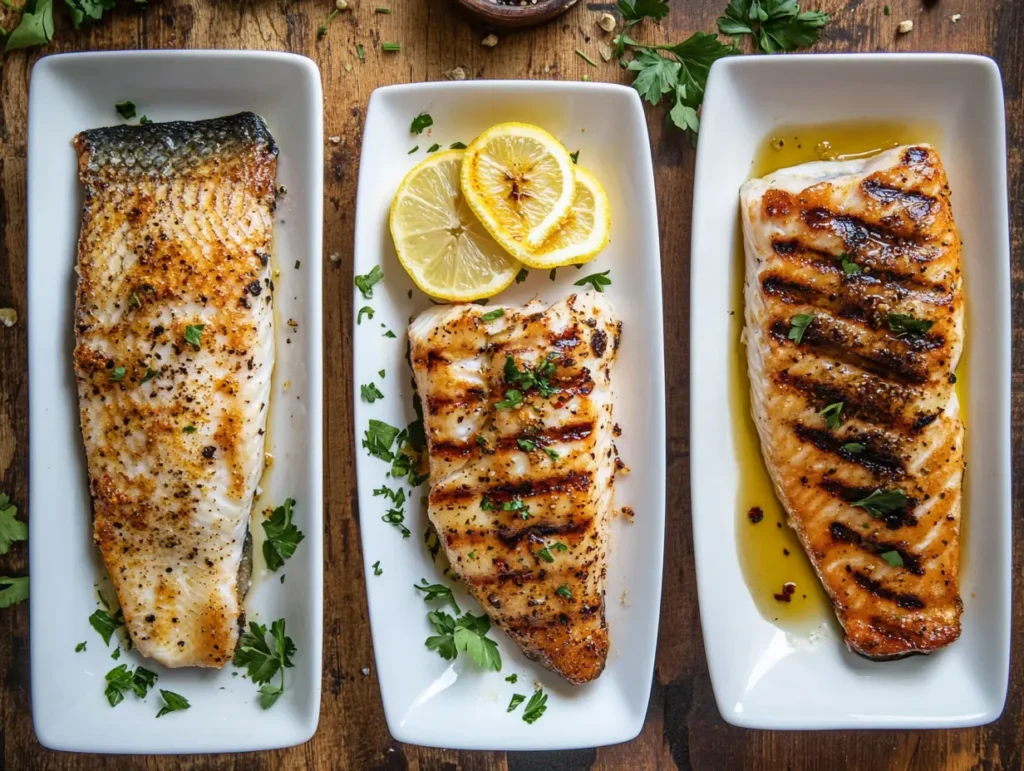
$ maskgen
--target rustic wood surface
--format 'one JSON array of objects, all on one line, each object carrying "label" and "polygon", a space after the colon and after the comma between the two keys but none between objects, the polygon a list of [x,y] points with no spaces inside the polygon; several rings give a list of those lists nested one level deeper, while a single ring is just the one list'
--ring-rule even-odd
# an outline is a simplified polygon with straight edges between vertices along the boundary
[{"label": "rustic wood surface", "polygon": [[[579,46],[597,60],[597,17],[614,4],[581,2],[562,18],[536,29],[504,33],[493,50],[480,45],[487,32],[444,0],[353,0],[354,10],[338,15],[322,41],[315,31],[333,6],[333,0],[153,0],[143,13],[124,0],[119,11],[97,25],[74,33],[59,6],[56,40],[44,53],[95,49],[229,47],[293,51],[311,56],[321,68],[325,97],[325,135],[341,139],[325,146],[325,254],[341,253],[341,263],[325,265],[326,554],[324,684],[319,731],[307,745],[277,752],[178,759],[77,756],[46,751],[36,741],[30,717],[27,604],[0,612],[0,767],[10,769],[453,769],[674,768],[719,769],[1024,769],[1024,678],[1020,647],[1024,618],[1024,582],[1015,574],[1014,654],[1007,710],[996,724],[971,730],[796,733],[745,731],[725,725],[715,707],[705,662],[696,601],[689,516],[688,401],[689,246],[694,153],[688,140],[664,124],[661,110],[649,110],[662,244],[669,397],[668,492],[669,512],[659,652],[646,726],[638,739],[627,745],[562,753],[478,753],[443,751],[400,745],[388,735],[375,676],[361,676],[364,666],[374,670],[360,553],[353,454],[351,363],[352,244],[358,156],[367,100],[372,89],[387,84],[441,79],[457,65],[474,78],[624,80],[614,63],[592,68],[573,52]],[[1021,306],[1024,288],[1024,3],[1019,0],[890,0],[892,16],[884,17],[882,0],[820,0],[835,19],[814,51],[956,51],[992,55],[1002,68],[1007,104],[1013,253],[1014,355],[1019,362],[1024,354]],[[26,132],[29,71],[42,49],[5,56],[0,67],[0,307],[12,306],[26,316]],[[0,485],[29,516],[27,328],[21,320],[13,329],[0,328]],[[675,0],[665,22],[643,27],[643,39],[675,43],[696,30],[711,31],[727,0]],[[1021,500],[1021,434],[1017,427],[1024,418],[1024,375],[1016,368],[1013,385],[1015,504]],[[27,550],[19,544],[0,563],[0,574],[24,574]],[[903,18],[915,21],[913,33],[899,37],[895,27]],[[401,41],[401,54],[381,53],[380,41]],[[18,13],[5,11],[0,22],[10,28]],[[1016,563],[1024,565],[1024,545],[1015,544]],[[355,55],[358,42],[366,46],[365,66]],[[391,6],[392,15],[374,14],[378,5]]]}]

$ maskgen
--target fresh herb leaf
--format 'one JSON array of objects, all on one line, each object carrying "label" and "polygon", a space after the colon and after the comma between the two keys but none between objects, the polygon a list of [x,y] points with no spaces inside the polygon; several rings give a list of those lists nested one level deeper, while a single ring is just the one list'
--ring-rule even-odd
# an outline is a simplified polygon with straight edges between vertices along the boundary
[{"label": "fresh herb leaf", "polygon": [[430,650],[434,650],[445,660],[453,660],[459,655],[454,641],[455,619],[448,614],[440,611],[432,611],[427,614],[428,622],[432,625],[437,634],[426,638],[425,645]]},{"label": "fresh herb leaf", "polygon": [[665,17],[669,11],[668,0],[618,0],[618,9],[624,20],[628,23],[636,23],[645,18],[659,20]]},{"label": "fresh herb leaf", "polygon": [[[241,635],[233,660],[234,666],[246,669],[250,680],[255,684],[265,686],[259,690],[261,707],[267,709],[273,705],[284,690],[285,682],[284,669],[293,666],[292,658],[296,651],[294,643],[285,633],[285,619],[279,619],[271,623],[269,642],[266,627],[255,622],[250,622],[249,629]],[[280,685],[276,686],[269,685],[272,678],[280,672]]]},{"label": "fresh herb leaf", "polygon": [[440,144],[436,143],[434,143],[427,149],[427,153],[431,153],[435,152],[440,149]]},{"label": "fresh herb leaf", "polygon": [[375,8],[375,13],[384,15],[391,14],[391,10],[387,8],[382,7]]},{"label": "fresh herb leaf", "polygon": [[87,643],[84,641],[79,643],[75,646],[75,652],[85,652]]},{"label": "fresh herb leaf", "polygon": [[529,271],[526,268],[522,268],[517,274],[514,281],[518,284],[523,282],[527,279]]},{"label": "fresh herb leaf", "polygon": [[142,115],[139,120],[139,125],[144,125],[152,122],[146,115]]},{"label": "fresh herb leaf", "polygon": [[105,645],[109,645],[111,638],[119,627],[124,625],[123,613],[119,608],[112,617],[106,610],[98,609],[88,618],[90,624],[103,640]]},{"label": "fresh herb leaf", "polygon": [[515,496],[511,501],[507,501],[502,504],[501,509],[504,511],[511,511],[520,512],[522,520],[526,520],[531,518],[529,506],[523,502],[521,498]]},{"label": "fresh herb leaf", "polygon": [[801,343],[804,335],[807,329],[814,319],[814,314],[796,314],[790,320],[791,327],[788,334],[789,339],[797,343]]},{"label": "fresh herb leaf", "polygon": [[563,584],[556,589],[555,593],[563,598],[571,600],[572,598],[571,590],[569,588],[566,584]]},{"label": "fresh herb leaf", "polygon": [[391,449],[400,432],[398,429],[382,421],[371,419],[362,441],[362,447],[368,450],[370,455],[391,463],[395,457]]},{"label": "fresh herb leaf", "polygon": [[552,460],[558,460],[560,456],[558,452],[550,448],[546,447],[542,449],[548,456]]},{"label": "fresh herb leaf", "polygon": [[505,678],[505,681],[512,684],[516,684],[518,680],[518,676],[515,672]]},{"label": "fresh herb leaf", "polygon": [[383,379],[385,376],[385,371],[386,370],[382,369],[378,371],[378,375]]},{"label": "fresh herb leaf", "polygon": [[407,154],[410,155],[414,154],[419,149],[419,145],[415,146],[409,150]]},{"label": "fresh herb leaf", "polygon": [[186,433],[191,434],[196,432],[197,430],[195,426],[190,424],[191,425],[188,425],[183,428],[183,432]]},{"label": "fresh herb leaf", "polygon": [[589,275],[573,283],[576,286],[583,286],[590,284],[594,290],[603,293],[605,287],[611,285],[612,281],[607,277],[610,270]]},{"label": "fresh herb leaf", "polygon": [[128,664],[120,664],[108,672],[105,677],[107,685],[105,691],[108,702],[113,708],[123,701],[125,692],[132,691],[140,698],[145,698],[150,688],[154,685],[158,678],[155,673],[140,666],[133,672],[128,671]]},{"label": "fresh herb leaf", "polygon": [[51,41],[54,29],[53,18],[53,0],[27,0],[18,25],[8,36],[5,49],[7,51],[47,44]]},{"label": "fresh herb leaf", "polygon": [[852,454],[860,454],[865,450],[865,445],[861,443],[855,442],[850,442],[842,445],[842,449]]},{"label": "fresh herb leaf", "polygon": [[873,517],[880,518],[895,512],[906,509],[910,501],[901,489],[895,488],[887,490],[877,489],[863,499],[853,501],[850,505],[863,508]]},{"label": "fresh herb leaf", "polygon": [[395,527],[401,532],[403,538],[408,538],[412,534],[404,524],[404,511],[400,509],[390,509],[386,514],[381,517],[382,521]]},{"label": "fresh herb leaf", "polygon": [[523,397],[521,392],[516,389],[509,389],[505,394],[505,398],[495,403],[495,408],[499,410],[518,408],[523,404]]},{"label": "fresh herb leaf", "polygon": [[550,563],[554,563],[554,558],[550,551],[553,549],[558,552],[565,552],[568,548],[564,543],[556,542],[545,546],[536,553],[538,557],[546,562]]},{"label": "fresh herb leaf", "polygon": [[904,562],[900,553],[894,549],[890,551],[882,552],[879,555],[886,563],[892,567],[904,567]]},{"label": "fresh herb leaf", "polygon": [[369,306],[364,306],[359,309],[357,316],[357,325],[360,324],[364,314],[371,320],[374,318],[374,310]]},{"label": "fresh herb leaf", "polygon": [[15,577],[0,576],[0,586],[5,587],[0,590],[0,609],[8,608],[29,598],[29,576]]},{"label": "fresh herb leaf", "polygon": [[574,164],[578,164],[578,160],[580,152],[580,150],[576,150],[576,151],[570,154],[570,158],[571,158]]},{"label": "fresh herb leaf", "polygon": [[382,496],[388,498],[397,506],[401,506],[405,503],[406,497],[403,487],[396,490],[392,490],[387,485],[382,485],[381,487],[373,490],[373,496]]},{"label": "fresh herb leaf", "polygon": [[505,312],[503,308],[497,308],[482,315],[481,318],[483,321],[488,322],[492,321],[504,316]]},{"label": "fresh herb leaf", "polygon": [[116,647],[111,654],[111,660],[120,660],[121,651],[120,647]]},{"label": "fresh herb leaf", "polygon": [[363,399],[372,404],[377,400],[383,398],[383,395],[373,382],[360,386],[361,395]]},{"label": "fresh herb leaf", "polygon": [[716,22],[721,34],[735,37],[750,34],[761,51],[770,54],[810,46],[818,40],[822,29],[830,20],[829,14],[817,11],[802,11],[797,0],[731,0],[724,14]]},{"label": "fresh herb leaf", "polygon": [[17,507],[10,503],[9,497],[5,493],[0,493],[0,555],[7,554],[11,546],[15,542],[28,540],[28,528],[25,523],[17,519]]},{"label": "fresh herb leaf", "polygon": [[379,576],[382,575],[383,571],[380,567],[380,562],[378,559],[372,566],[375,576]]},{"label": "fresh herb leaf", "polygon": [[266,537],[263,546],[263,553],[267,567],[274,573],[283,566],[285,561],[292,557],[299,543],[304,539],[304,535],[292,522],[292,511],[296,503],[295,499],[287,498],[282,505],[276,508],[269,519],[265,520],[262,525]]},{"label": "fresh herb leaf", "polygon": [[460,614],[461,611],[455,599],[451,589],[447,586],[440,584],[427,584],[424,578],[422,585],[414,584],[415,589],[424,593],[423,601],[427,602],[439,599],[450,605],[456,614]]},{"label": "fresh herb leaf", "polygon": [[850,276],[858,275],[862,273],[862,269],[860,265],[849,258],[849,257],[845,252],[839,255],[840,263],[845,275]]},{"label": "fresh herb leaf", "polygon": [[393,331],[389,330],[387,330],[384,334],[383,336],[390,339],[396,339],[396,335]]},{"label": "fresh herb leaf", "polygon": [[126,367],[120,366],[113,369],[109,377],[110,381],[122,381],[126,374]]},{"label": "fresh herb leaf", "polygon": [[465,149],[468,147],[463,142],[459,141],[460,142],[455,142],[450,145],[450,149],[454,150],[457,149]]},{"label": "fresh herb leaf", "polygon": [[543,691],[543,689],[538,688],[531,697],[525,708],[522,719],[529,724],[532,724],[543,715],[546,710],[547,695]]},{"label": "fresh herb leaf", "polygon": [[529,439],[520,438],[516,440],[518,445],[524,452],[531,452],[536,449],[536,441]]},{"label": "fresh herb leaf", "polygon": [[194,346],[196,350],[199,350],[201,346],[201,337],[206,325],[204,324],[197,324],[193,325],[187,325],[185,329],[184,338],[186,342]]},{"label": "fresh herb leaf", "polygon": [[384,278],[383,273],[379,265],[375,265],[368,274],[360,275],[355,275],[354,280],[355,286],[359,289],[365,299],[371,299],[373,295],[372,287]]},{"label": "fresh herb leaf", "polygon": [[515,710],[522,702],[526,700],[526,696],[519,694],[513,694],[513,695],[507,708],[507,712],[511,712]]},{"label": "fresh herb leaf", "polygon": [[883,6],[883,13],[886,17],[891,15],[891,7],[887,4]]},{"label": "fresh herb leaf", "polygon": [[927,333],[933,325],[934,321],[923,319],[917,319],[909,315],[894,313],[889,313],[887,319],[890,330],[896,333],[898,337],[905,338],[913,338],[920,337]]},{"label": "fresh herb leaf", "polygon": [[149,690],[156,682],[158,678],[157,674],[141,666],[138,666],[132,676],[131,688],[139,698],[145,698]]},{"label": "fresh herb leaf", "polygon": [[129,100],[120,101],[115,104],[115,108],[119,115],[127,121],[136,117],[136,106],[134,102]]},{"label": "fresh herb leaf", "polygon": [[843,402],[837,402],[827,405],[824,409],[820,411],[819,415],[825,419],[827,429],[836,429],[841,425],[842,419],[841,415],[844,404]]},{"label": "fresh herb leaf", "polygon": [[164,703],[156,716],[158,718],[171,712],[187,710],[191,706],[187,699],[176,693],[161,689],[160,693]]},{"label": "fresh herb leaf", "polygon": [[456,621],[454,632],[454,643],[457,650],[468,654],[479,667],[499,672],[501,668],[501,657],[496,643],[486,636],[490,626],[490,618],[485,614],[476,617],[471,613],[467,613]]}]

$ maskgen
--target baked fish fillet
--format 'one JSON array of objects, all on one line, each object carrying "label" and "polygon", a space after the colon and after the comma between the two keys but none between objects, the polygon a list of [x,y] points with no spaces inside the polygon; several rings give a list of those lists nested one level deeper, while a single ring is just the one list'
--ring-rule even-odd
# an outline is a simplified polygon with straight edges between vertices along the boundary
[{"label": "baked fish fillet", "polygon": [[778,496],[832,602],[851,650],[876,659],[933,651],[958,639],[962,606],[958,588],[959,537],[964,463],[964,428],[953,383],[962,348],[964,319],[960,240],[952,217],[946,173],[936,151],[927,145],[897,147],[865,160],[804,164],[746,183],[740,192],[746,254],[746,337],[753,412],[765,460]]},{"label": "baked fish fillet", "polygon": [[496,309],[469,304],[437,307],[418,316],[410,326],[411,360],[423,405],[430,464],[429,515],[455,573],[496,624],[507,632],[528,656],[576,684],[592,681],[602,673],[609,647],[604,608],[606,561],[617,457],[613,441],[611,366],[617,354],[621,325],[603,294],[576,294],[550,308],[536,301],[522,308],[503,308],[504,315],[488,321]]},{"label": "baked fish fillet", "polygon": [[94,535],[115,588],[131,638],[141,653],[169,667],[220,667],[232,657],[243,616],[242,600],[249,584],[249,514],[263,465],[264,434],[274,358],[272,291],[269,262],[274,205],[277,149],[261,117],[245,113],[215,120],[112,127],[83,132],[74,139],[85,198],[78,253],[75,367],[94,512]]}]

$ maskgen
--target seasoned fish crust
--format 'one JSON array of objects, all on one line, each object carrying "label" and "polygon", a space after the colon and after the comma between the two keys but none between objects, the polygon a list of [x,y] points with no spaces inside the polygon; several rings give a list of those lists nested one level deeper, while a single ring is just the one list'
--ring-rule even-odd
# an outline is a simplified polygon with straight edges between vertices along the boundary
[{"label": "seasoned fish crust", "polygon": [[[765,460],[779,498],[833,604],[851,650],[877,660],[937,650],[958,638],[962,605],[958,588],[959,537],[964,461],[964,431],[954,384],[964,336],[960,239],[953,220],[945,171],[935,149],[925,145],[899,147],[864,160],[804,164],[745,184],[740,194],[746,249],[746,335],[753,412]],[[871,496],[888,498],[891,505],[876,508],[859,504]]]},{"label": "seasoned fish crust", "polygon": [[274,357],[273,311],[270,266],[277,149],[262,119],[248,112],[215,120],[111,127],[83,132],[74,139],[85,196],[78,251],[74,362],[94,512],[94,535],[117,593],[131,639],[142,654],[170,667],[222,667],[233,655],[244,614],[242,600],[248,588],[249,517],[264,458],[264,437]]},{"label": "seasoned fish crust", "polygon": [[[435,308],[420,315],[410,326],[411,360],[423,406],[430,461],[429,514],[454,571],[498,627],[504,629],[526,654],[575,684],[590,682],[602,673],[609,647],[604,604],[607,551],[617,458],[613,440],[611,366],[617,356],[621,326],[605,296],[592,292],[573,296],[549,308],[536,302],[521,308],[503,308],[504,315],[486,320],[495,309],[470,304]],[[509,372],[532,373],[543,378],[541,387],[511,382]]]}]

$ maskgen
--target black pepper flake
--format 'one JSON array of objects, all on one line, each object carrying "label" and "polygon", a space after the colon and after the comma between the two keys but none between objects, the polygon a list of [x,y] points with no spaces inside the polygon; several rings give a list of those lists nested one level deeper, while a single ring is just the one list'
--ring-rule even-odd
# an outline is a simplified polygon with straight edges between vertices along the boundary
[{"label": "black pepper flake", "polygon": [[262,291],[262,286],[258,280],[253,280],[247,287],[248,292],[254,296],[259,296]]},{"label": "black pepper flake", "polygon": [[774,598],[776,601],[790,603],[792,596],[795,592],[796,587],[794,583],[789,582],[783,585],[783,590],[781,594],[774,594]]},{"label": "black pepper flake", "polygon": [[145,621],[148,623],[153,623],[156,619],[155,615],[151,614],[150,614],[145,617]]},{"label": "black pepper flake", "polygon": [[202,453],[203,457],[207,459],[213,459],[216,451],[216,447],[211,445],[203,447]]},{"label": "black pepper flake", "polygon": [[255,254],[265,268],[269,264],[270,256],[268,253],[260,252],[257,251]]}]

